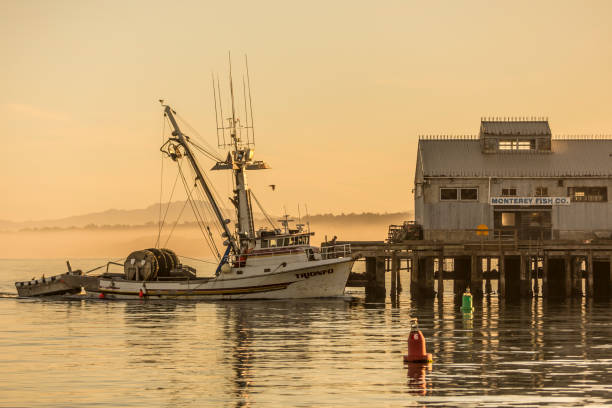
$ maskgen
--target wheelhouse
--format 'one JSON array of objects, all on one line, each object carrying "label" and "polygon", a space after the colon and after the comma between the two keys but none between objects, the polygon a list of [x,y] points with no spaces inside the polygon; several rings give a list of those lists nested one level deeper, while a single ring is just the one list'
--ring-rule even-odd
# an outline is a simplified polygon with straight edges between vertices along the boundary
[{"label": "wheelhouse", "polygon": [[262,236],[259,241],[259,245],[257,247],[261,249],[276,248],[285,247],[306,246],[310,246],[310,233],[304,233],[302,234],[279,235],[267,236]]}]

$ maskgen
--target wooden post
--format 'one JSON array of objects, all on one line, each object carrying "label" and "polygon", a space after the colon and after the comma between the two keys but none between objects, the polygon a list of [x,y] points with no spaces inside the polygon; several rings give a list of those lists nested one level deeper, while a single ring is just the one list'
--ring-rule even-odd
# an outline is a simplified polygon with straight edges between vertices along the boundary
[{"label": "wooden post", "polygon": [[[401,269],[402,259],[398,257],[398,264],[396,282],[397,280],[397,287],[396,289],[398,297],[399,295],[402,291],[401,279],[401,275],[400,273]],[[408,263],[408,260],[406,260],[406,263]]]},{"label": "wooden post", "polygon": [[594,275],[593,263],[593,259],[592,252],[589,252],[587,257],[586,268],[587,275],[586,280],[586,297],[593,297]]},{"label": "wooden post", "polygon": [[485,281],[485,293],[489,295],[492,291],[490,275],[491,269],[491,259],[490,257],[486,257],[486,267],[487,277]]},{"label": "wooden post", "polygon": [[419,265],[419,258],[417,253],[415,252],[411,258],[410,279],[410,293],[412,298],[418,297],[419,291],[418,285]]},{"label": "wooden post", "polygon": [[548,255],[545,251],[543,257],[543,263],[542,284],[542,293],[543,297],[547,297],[549,293],[548,282],[549,277],[548,268],[549,266]]},{"label": "wooden post", "polygon": [[572,264],[572,295],[576,297],[583,297],[582,286],[582,274],[581,267],[582,259],[579,257],[574,257]]},{"label": "wooden post", "polygon": [[530,287],[530,277],[527,271],[528,271],[527,262],[529,262],[529,257],[524,254],[526,253],[521,253],[520,258],[519,281],[519,289],[520,297],[528,297],[530,290],[529,285]]},{"label": "wooden post", "polygon": [[532,284],[533,284],[533,278],[532,257],[528,252],[526,259],[526,270],[528,282],[528,294],[529,298],[534,296]]},{"label": "wooden post", "polygon": [[565,257],[565,274],[564,278],[565,284],[565,294],[567,298],[571,297],[573,292],[572,268],[572,264],[573,264],[571,255],[568,252]]},{"label": "wooden post", "polygon": [[[439,258],[438,259],[438,286],[437,297],[442,300],[444,293],[444,266],[445,262],[443,257]],[[612,266],[611,268],[611,275],[612,273]]]},{"label": "wooden post", "polygon": [[399,259],[395,250],[392,252],[391,261],[391,291],[390,296],[393,300],[397,295],[397,273],[399,269]]},{"label": "wooden post", "polygon": [[609,283],[608,287],[609,291],[609,295],[612,299],[612,254],[609,258]]},{"label": "wooden post", "polygon": [[539,290],[540,292],[539,283],[540,272],[539,267],[540,258],[541,257],[537,256],[534,259],[534,277],[533,288],[534,296],[537,297],[539,296]]},{"label": "wooden post", "polygon": [[428,298],[432,298],[434,295],[434,257],[426,257],[425,260],[425,268],[424,279],[420,286],[421,286],[421,290],[424,297]]},{"label": "wooden post", "polygon": [[505,257],[503,252],[501,252],[499,257],[498,266],[499,271],[498,290],[498,296],[503,299],[506,295],[506,290],[505,261]]},{"label": "wooden post", "polygon": [[471,267],[470,274],[471,288],[471,292],[475,298],[481,298],[483,295],[482,281],[483,277],[482,270],[482,262],[480,258],[473,253],[471,255]]},{"label": "wooden post", "polygon": [[386,256],[377,256],[376,259],[376,297],[380,298],[384,298],[386,294],[385,283]]},{"label": "wooden post", "polygon": [[366,290],[369,294],[375,291],[376,283],[376,259],[373,257],[365,257],[365,264],[366,272],[365,270],[366,282]]}]

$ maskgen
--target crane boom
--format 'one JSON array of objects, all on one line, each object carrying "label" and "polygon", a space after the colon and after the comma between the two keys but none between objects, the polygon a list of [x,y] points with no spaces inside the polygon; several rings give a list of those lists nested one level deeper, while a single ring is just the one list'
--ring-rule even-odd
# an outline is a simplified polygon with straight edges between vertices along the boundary
[{"label": "crane boom", "polygon": [[217,203],[209,187],[206,182],[200,169],[187,142],[187,136],[182,133],[174,116],[171,108],[167,105],[163,105],[165,114],[168,118],[174,130],[173,130],[172,135],[176,137],[176,141],[182,146],[189,161],[197,176],[197,180],[204,191],[225,234],[227,236],[228,242],[235,254],[240,253],[240,250],[234,238],[229,229],[226,221],[223,216]]}]

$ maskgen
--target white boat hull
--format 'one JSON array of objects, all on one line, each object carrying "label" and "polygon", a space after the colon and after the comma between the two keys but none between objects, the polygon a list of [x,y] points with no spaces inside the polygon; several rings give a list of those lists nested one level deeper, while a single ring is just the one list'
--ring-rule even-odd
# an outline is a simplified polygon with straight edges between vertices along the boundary
[{"label": "white boat hull", "polygon": [[170,281],[133,281],[122,279],[100,278],[96,284],[84,287],[89,295],[113,299],[136,299],[140,298],[159,299],[222,300],[265,299],[290,299],[332,297],[342,297],[354,262],[354,258],[346,257],[305,263],[289,264],[280,271],[250,276],[241,276],[233,273],[209,279],[174,280]]}]

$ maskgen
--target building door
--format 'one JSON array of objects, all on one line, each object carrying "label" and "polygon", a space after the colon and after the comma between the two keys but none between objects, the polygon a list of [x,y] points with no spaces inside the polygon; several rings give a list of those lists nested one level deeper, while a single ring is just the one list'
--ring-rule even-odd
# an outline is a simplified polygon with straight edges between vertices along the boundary
[{"label": "building door", "polygon": [[494,212],[494,223],[495,237],[500,237],[503,239],[512,239],[516,237],[521,240],[547,240],[551,239],[552,233],[552,209],[539,207],[531,208],[519,208],[496,208]]}]

